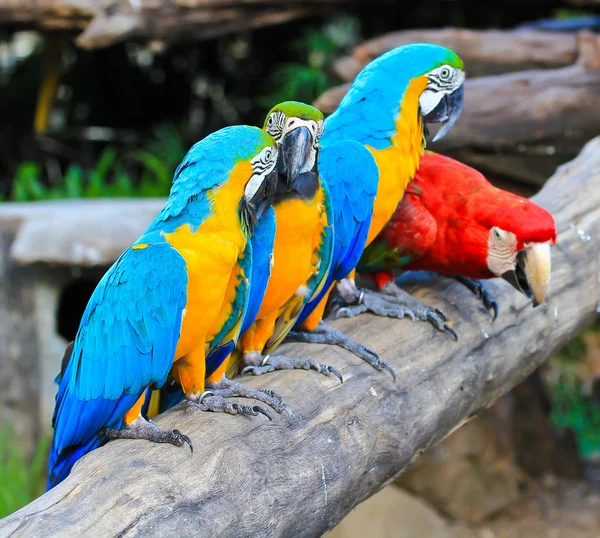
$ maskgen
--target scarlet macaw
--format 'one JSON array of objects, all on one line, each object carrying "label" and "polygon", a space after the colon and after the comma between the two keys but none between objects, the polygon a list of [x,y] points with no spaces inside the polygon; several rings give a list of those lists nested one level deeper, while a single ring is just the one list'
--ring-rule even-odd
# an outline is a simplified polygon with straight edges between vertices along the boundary
[{"label": "scarlet macaw", "polygon": [[271,136],[256,127],[236,126],[217,131],[192,147],[175,172],[174,181],[167,203],[145,232],[108,270],[90,298],[71,350],[67,349],[59,384],[53,421],[55,433],[50,453],[48,489],[63,480],[77,460],[110,438],[138,438],[182,446],[192,441],[177,430],[163,431],[140,415],[146,388],[163,386],[171,368],[187,399],[206,410],[256,414],[258,409],[230,403],[218,394],[202,397],[205,387],[206,360],[211,356],[234,346],[238,338],[252,273],[250,233],[269,207],[277,180],[277,147]]},{"label": "scarlet macaw", "polygon": [[540,304],[545,298],[551,271],[550,246],[556,242],[556,228],[552,215],[533,201],[495,187],[478,171],[455,160],[432,152],[425,152],[416,175],[407,188],[405,196],[390,221],[364,252],[357,271],[371,274],[377,285],[389,294],[404,293],[393,283],[394,275],[403,270],[424,270],[455,277],[480,297],[486,307],[497,315],[497,304],[477,279],[503,278],[532,300],[533,306]]},{"label": "scarlet macaw", "polygon": [[[449,329],[435,310],[426,308],[412,312],[391,297],[356,288],[353,271],[363,250],[377,235],[393,214],[417,168],[424,149],[427,122],[446,122],[434,139],[442,138],[457,120],[462,110],[464,73],[462,60],[451,50],[435,45],[419,43],[398,47],[372,61],[358,75],[335,112],[327,118],[321,144],[323,155],[328,147],[341,141],[350,140],[360,143],[373,155],[379,174],[375,181],[375,199],[372,203],[373,181],[369,174],[362,176],[360,172],[364,157],[357,156],[355,181],[351,182],[333,166],[327,167],[320,157],[319,165],[334,197],[334,206],[346,208],[336,213],[334,227],[336,234],[336,247],[328,281],[320,294],[306,305],[295,326],[299,329],[289,335],[292,339],[308,342],[337,344],[348,348],[350,340],[321,321],[326,301],[335,280],[341,280],[337,288],[348,303],[361,303],[346,308],[345,312],[351,316],[355,308],[381,315],[413,315]],[[373,351],[358,354],[378,367],[382,367]]]}]

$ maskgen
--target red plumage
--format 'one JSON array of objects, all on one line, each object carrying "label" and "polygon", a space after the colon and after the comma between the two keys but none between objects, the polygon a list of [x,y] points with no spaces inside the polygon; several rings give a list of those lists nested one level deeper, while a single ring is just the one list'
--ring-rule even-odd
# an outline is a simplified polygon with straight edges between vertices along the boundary
[{"label": "red plumage", "polygon": [[461,275],[475,279],[486,279],[496,276],[488,269],[487,258],[490,229],[495,226],[517,235],[517,251],[531,243],[556,242],[556,229],[552,215],[533,201],[495,187],[478,171],[455,160],[428,151],[421,160],[420,167],[391,220],[365,251],[358,267],[359,272],[370,273],[379,288],[386,284],[397,270],[425,270],[447,275]]}]

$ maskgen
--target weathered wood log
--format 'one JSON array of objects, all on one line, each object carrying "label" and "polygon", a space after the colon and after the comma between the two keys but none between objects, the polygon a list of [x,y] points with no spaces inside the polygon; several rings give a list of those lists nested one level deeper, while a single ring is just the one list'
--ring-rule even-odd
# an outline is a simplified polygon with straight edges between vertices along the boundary
[{"label": "weathered wood log", "polygon": [[448,279],[433,279],[421,297],[444,310],[454,322],[460,340],[456,342],[424,324],[365,316],[334,322],[337,327],[374,348],[395,369],[399,379],[394,383],[388,373],[379,373],[341,349],[288,343],[280,352],[313,358],[341,369],[345,384],[309,371],[282,372],[245,381],[252,386],[268,386],[280,392],[297,413],[291,424],[278,415],[273,422],[198,412],[169,411],[156,420],[163,427],[177,427],[193,437],[195,451],[137,441],[114,441],[83,458],[65,481],[50,492],[0,522],[0,536],[168,536],[197,535],[206,536],[317,537],[336,525],[351,509],[390,482],[417,457],[520,382],[572,336],[596,318],[599,299],[600,241],[600,136],[587,145],[578,158],[559,169],[535,200],[555,214],[559,235],[553,254],[552,290],[545,304],[533,310],[529,302],[503,281],[490,282],[490,289],[500,302],[500,315],[494,324],[468,291]]},{"label": "weathered wood log", "polygon": [[441,29],[405,30],[382,35],[367,41],[356,47],[351,55],[337,60],[334,65],[334,71],[342,80],[350,82],[366,64],[382,54],[398,46],[416,42],[428,42],[452,49],[464,60],[470,78],[481,76],[533,69],[562,67],[574,64],[579,54],[577,38],[574,34],[525,30],[521,31],[477,30],[450,27]]},{"label": "weathered wood log", "polygon": [[102,48],[126,39],[138,39],[156,40],[168,43],[185,40],[202,40],[237,31],[276,24],[324,11],[323,9],[337,5],[348,0],[308,0],[303,2],[296,0],[124,0],[37,0],[30,2],[15,0],[0,0],[0,25],[18,24],[49,30],[76,31],[85,30],[77,38],[76,43],[83,48]]},{"label": "weathered wood log", "polygon": [[[541,185],[557,166],[576,155],[585,142],[600,132],[600,37],[583,31],[577,37],[578,56],[575,64],[557,69],[533,70],[469,79],[465,82],[465,104],[462,116],[450,133],[441,141],[431,144],[430,149],[445,153],[475,167],[492,176],[502,176],[534,184]],[[322,95],[314,104],[326,114],[333,112],[350,85],[346,84],[332,89]],[[470,65],[466,62],[467,72]]]}]

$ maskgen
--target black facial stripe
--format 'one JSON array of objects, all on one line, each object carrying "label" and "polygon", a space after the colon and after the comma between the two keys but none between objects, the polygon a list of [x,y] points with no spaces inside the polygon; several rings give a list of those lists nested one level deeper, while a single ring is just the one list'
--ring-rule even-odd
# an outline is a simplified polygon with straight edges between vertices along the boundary
[{"label": "black facial stripe", "polygon": [[279,141],[282,135],[285,123],[285,114],[281,111],[277,111],[271,116],[272,122],[270,126],[269,125],[267,130],[276,141]]},{"label": "black facial stripe", "polygon": [[432,76],[428,76],[429,81],[428,88],[432,90],[437,91],[451,90],[454,86],[454,81],[441,81],[438,77]]}]

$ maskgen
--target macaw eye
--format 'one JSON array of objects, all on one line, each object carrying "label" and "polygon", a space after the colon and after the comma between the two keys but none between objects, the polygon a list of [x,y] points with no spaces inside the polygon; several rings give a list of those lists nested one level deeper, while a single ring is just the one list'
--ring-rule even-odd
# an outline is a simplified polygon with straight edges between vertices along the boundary
[{"label": "macaw eye", "polygon": [[499,229],[498,228],[494,228],[493,231],[494,238],[499,241],[502,240],[503,236]]},{"label": "macaw eye", "polygon": [[447,67],[443,67],[440,71],[440,78],[444,80],[448,80],[450,78],[451,74],[451,72],[449,68]]}]

